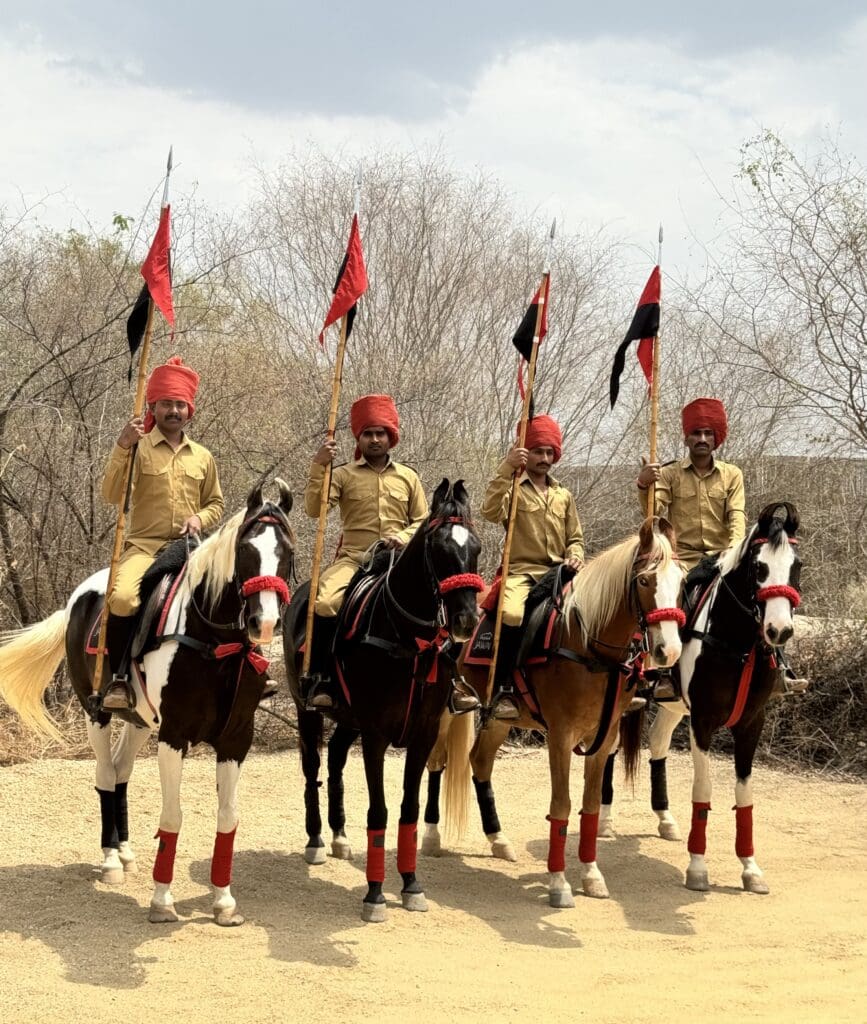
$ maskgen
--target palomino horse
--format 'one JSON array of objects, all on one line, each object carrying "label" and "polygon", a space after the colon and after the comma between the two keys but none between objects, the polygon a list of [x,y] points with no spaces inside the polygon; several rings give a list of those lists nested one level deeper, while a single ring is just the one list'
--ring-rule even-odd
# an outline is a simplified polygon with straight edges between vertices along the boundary
[{"label": "palomino horse", "polygon": [[[86,725],[96,759],[96,784],[102,813],[103,882],[121,884],[125,871],[135,870],[135,859],[129,841],[126,789],[137,754],[152,730],[157,730],[162,803],[158,835],[160,841],[153,872],[155,886],[148,918],[153,922],[177,921],[170,886],[181,819],[180,789],[183,758],[191,745],[206,741],[215,749],[218,799],[217,830],[211,867],[215,920],[222,925],[242,924],[230,886],[235,831],[237,826],[236,794],[240,768],[252,742],[254,713],[263,690],[266,661],[253,649],[256,643],[269,641],[280,619],[280,598],[286,601],[294,554],[294,536],[286,517],[293,499],[285,484],[278,480],[279,504],[263,503],[261,487],[250,493],[246,510],[235,515],[191,553],[167,598],[155,638],[134,666],[135,709],[115,714],[126,720],[113,747],[110,735],[110,714],[102,712]],[[103,603],[108,571],[102,570],[80,584],[65,607],[40,623],[9,635],[0,649],[0,693],[30,727],[57,737],[57,729],[46,712],[41,698],[65,652],[72,687],[86,708],[95,661],[91,638]],[[167,550],[167,565],[183,540]]]},{"label": "palomino horse", "polygon": [[[397,865],[403,881],[402,904],[406,910],[427,910],[423,889],[416,877],[416,839],[421,777],[450,694],[452,663],[440,653],[444,643],[468,640],[477,622],[476,592],[484,586],[476,571],[480,544],[472,525],[469,500],[462,482],[443,480],[433,495],[431,513],[384,575],[367,577],[366,597],[353,605],[353,591],[366,582],[362,571],[347,591],[345,609],[353,608],[345,622],[351,637],[341,628],[335,647],[334,671],[341,682],[343,697],[334,711],[327,712],[338,723],[328,748],[328,820],[332,831],[334,856],[350,857],[345,831],[342,773],[350,743],[360,734],[369,799],[366,872],[368,888],[362,904],[362,919],[373,923],[387,919],[384,893],[387,810],[383,785],[384,756],[389,745],[406,748],[401,809],[398,828]],[[298,674],[305,624],[306,589],[301,588],[289,609],[284,629],[285,662],[290,689],[297,703],[305,795],[308,864],[325,862],[318,794],[322,726],[321,713],[306,710],[299,693]]]},{"label": "palomino horse", "polygon": [[[428,762],[431,771],[423,852],[438,853],[440,842],[436,802],[439,772],[447,763],[446,780],[453,772],[464,773],[464,785],[453,783],[447,788],[445,814],[465,822],[470,765],[484,829],[495,857],[515,861],[513,846],[501,831],[491,781],[495,755],[511,728],[546,729],[551,779],[549,850],[549,905],[556,907],[574,907],[573,893],[565,874],[565,845],[571,805],[569,778],[573,751],[584,756],[584,786],[580,825],[579,854],[583,892],[589,896],[607,898],[608,890],[596,860],[596,843],[603,768],[617,735],[623,709],[632,696],[622,682],[630,674],[639,649],[634,640],[637,630],[650,632],[650,654],[657,665],[671,667],[682,652],[676,623],[684,618],[677,606],[684,573],[672,555],[672,532],[666,521],[644,522],[639,533],[593,558],[575,579],[563,607],[560,643],[557,653],[542,665],[528,665],[523,713],[519,721],[490,721],[478,734],[466,760],[472,737],[472,724],[467,717],[444,718],[437,746]],[[640,738],[640,715],[631,715],[626,722],[639,724],[637,729],[623,729],[628,770],[635,768]],[[464,671],[480,692],[485,690],[487,669],[464,663]],[[464,758],[455,758],[462,747]]]},{"label": "palomino horse", "polygon": [[710,887],[705,859],[707,822],[711,796],[709,750],[713,735],[721,728],[730,728],[734,742],[736,837],[736,853],[742,864],[742,886],[749,892],[765,894],[770,890],[754,857],[752,829],[752,763],[762,730],[776,662],[775,652],[791,638],[794,630],[792,610],[800,603],[800,560],[796,550],[799,516],[794,504],[777,502],[766,506],[742,543],[719,556],[719,573],[685,634],[683,654],[677,667],[683,702],[661,703],[649,734],[651,765],[651,804],[659,819],[658,830],[665,839],[680,840],[680,830],[668,807],[666,759],[674,729],[684,714],[690,714],[690,739],[694,767],[692,823],[688,841],[690,860],[685,879],[686,888],[704,892]]}]

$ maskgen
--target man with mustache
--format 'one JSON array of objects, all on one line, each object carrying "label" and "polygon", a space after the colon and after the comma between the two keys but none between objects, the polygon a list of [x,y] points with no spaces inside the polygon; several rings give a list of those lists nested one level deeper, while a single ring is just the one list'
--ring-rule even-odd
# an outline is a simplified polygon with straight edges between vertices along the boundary
[{"label": "man with mustache", "polygon": [[208,449],[187,437],[184,428],[194,414],[199,375],[175,356],[151,372],[146,389],[147,412],[144,418],[135,417],[125,425],[110,456],[102,484],[102,495],[107,502],[119,506],[124,500],[124,478],[129,448],[136,446],[132,471],[132,495],[126,536],[113,587],[107,598],[108,619],[107,646],[112,679],[101,701],[105,710],[124,710],[133,705],[128,673],[128,651],[139,606],[139,583],[163,546],[181,536],[194,537],[216,525],[222,515],[224,503],[214,459]]},{"label": "man with mustache", "polygon": [[503,720],[515,720],[521,716],[514,695],[514,669],[520,643],[525,604],[533,585],[554,565],[563,564],[575,573],[583,566],[584,550],[583,533],[572,494],[550,474],[551,467],[562,458],[562,438],[559,426],[551,417],[543,415],[529,419],[524,447],[514,444],[487,487],[482,510],[483,517],[493,523],[507,524],[513,477],[517,473],[518,500],[507,579],[500,584],[504,587],[502,625],[498,648],[492,701],[492,717]]},{"label": "man with mustache", "polygon": [[[655,515],[666,514],[676,531],[678,556],[688,573],[687,589],[713,579],[713,571],[705,559],[714,559],[723,551],[739,543],[745,536],[746,518],[743,474],[738,467],[715,458],[714,453],[725,441],[728,431],[727,415],[723,403],[716,398],[699,398],[683,407],[681,416],[684,439],[688,452],[687,458],[663,465],[645,462],[637,478],[641,508],[648,515],[648,491],[651,483],[655,483]],[[802,691],[807,685],[807,680],[786,679],[782,671],[775,674],[773,696]],[[655,686],[654,697],[659,700],[677,699],[670,674],[661,675]]]},{"label": "man with mustache", "polygon": [[[316,598],[313,638],[309,676],[302,681],[302,695],[310,708],[321,710],[333,709],[335,700],[332,657],[337,619],[348,585],[374,545],[378,542],[399,550],[408,542],[428,514],[428,504],[420,481],[414,470],[393,460],[389,451],[399,443],[399,416],[393,400],[389,395],[372,394],[358,399],[350,408],[350,429],[357,442],[353,462],[333,468],[327,507],[340,506],[342,533],[335,560],[321,574]],[[327,439],[314,455],[305,492],[305,509],[311,518],[319,517],[321,492],[326,469],[337,453],[337,440]],[[479,703],[474,696],[460,689],[453,697],[455,710],[473,710]]]}]

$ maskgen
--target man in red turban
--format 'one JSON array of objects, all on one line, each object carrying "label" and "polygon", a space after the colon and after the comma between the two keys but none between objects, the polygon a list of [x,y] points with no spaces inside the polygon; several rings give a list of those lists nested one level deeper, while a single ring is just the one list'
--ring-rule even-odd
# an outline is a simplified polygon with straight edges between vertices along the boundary
[{"label": "man in red turban", "polygon": [[[337,617],[348,585],[371,547],[379,541],[397,549],[405,545],[428,514],[428,504],[420,481],[415,471],[393,460],[389,451],[399,443],[399,418],[393,399],[387,395],[373,394],[358,399],[350,409],[350,427],[356,442],[354,461],[334,468],[331,475],[328,508],[339,506],[342,526],[342,538],[335,561],[322,572],[316,597],[313,645],[309,679],[302,681],[303,696],[310,707],[323,710],[334,706],[332,651]],[[305,495],[305,508],[311,519],[319,516],[321,491],[327,467],[337,454],[337,440],[327,439],[315,454],[310,469]]]},{"label": "man in red turban", "polygon": [[521,639],[525,604],[532,586],[554,565],[563,564],[574,572],[582,568],[584,553],[583,533],[572,494],[551,475],[550,470],[562,456],[562,438],[559,426],[550,416],[535,416],[528,423],[524,448],[516,441],[488,485],[481,513],[491,523],[507,524],[514,474],[518,472],[518,502],[511,548],[508,578],[503,583],[503,617],[495,674],[495,692],[491,700],[493,717],[512,721],[520,716],[513,685],[513,674]]},{"label": "man in red turban", "polygon": [[146,389],[147,410],[144,419],[136,416],[125,425],[110,456],[102,484],[103,498],[116,506],[124,501],[124,476],[130,447],[135,446],[132,474],[132,494],[126,536],[112,591],[107,597],[108,621],[107,645],[112,681],[103,698],[103,707],[108,710],[128,709],[132,692],[128,683],[128,650],[139,605],[139,583],[161,548],[180,536],[196,534],[214,527],[222,516],[224,502],[212,453],[186,435],[185,427],[194,413],[199,375],[175,356],[151,372]]},{"label": "man in red turban", "polygon": [[[729,429],[724,403],[714,398],[699,398],[684,406],[681,416],[684,439],[688,452],[687,458],[662,465],[645,461],[637,480],[642,511],[649,513],[647,506],[649,485],[655,482],[655,515],[665,514],[674,527],[677,538],[677,553],[686,570],[693,570],[687,582],[687,589],[708,580],[707,570],[700,566],[704,559],[715,559],[723,551],[737,544],[744,538],[746,526],[744,480],[740,469],[715,457],[714,453],[725,441]],[[668,700],[677,698],[670,677],[663,675],[653,694],[657,699]],[[775,684],[774,694],[779,695],[806,686],[802,681],[792,681],[786,686],[782,676]]]}]

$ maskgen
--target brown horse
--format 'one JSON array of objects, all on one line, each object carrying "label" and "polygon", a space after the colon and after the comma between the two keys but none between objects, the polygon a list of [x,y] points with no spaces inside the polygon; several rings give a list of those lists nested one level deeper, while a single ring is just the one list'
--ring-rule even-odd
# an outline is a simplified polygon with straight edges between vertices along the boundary
[{"label": "brown horse", "polygon": [[[593,558],[575,580],[562,609],[560,646],[547,663],[527,666],[521,719],[514,721],[489,721],[473,740],[473,723],[469,716],[444,716],[436,745],[428,761],[430,777],[423,852],[436,854],[440,848],[438,802],[440,776],[448,761],[445,813],[459,829],[465,822],[470,765],[485,832],[495,857],[515,861],[514,849],[500,828],[491,781],[494,758],[511,727],[547,731],[551,784],[549,848],[549,904],[555,907],[574,907],[573,893],[565,874],[565,845],[571,806],[569,778],[573,752],[584,756],[584,781],[579,848],[582,888],[586,895],[604,899],[609,893],[596,861],[596,842],[604,764],[617,736],[623,710],[630,699],[628,683],[639,648],[634,639],[638,631],[648,633],[651,661],[662,668],[674,665],[682,649],[677,627],[684,617],[677,607],[684,575],[673,555],[673,533],[667,521],[642,524],[640,532]],[[635,769],[640,737],[641,715],[627,717],[623,743],[628,773]],[[487,689],[487,668],[464,663],[464,674],[480,693]]]}]

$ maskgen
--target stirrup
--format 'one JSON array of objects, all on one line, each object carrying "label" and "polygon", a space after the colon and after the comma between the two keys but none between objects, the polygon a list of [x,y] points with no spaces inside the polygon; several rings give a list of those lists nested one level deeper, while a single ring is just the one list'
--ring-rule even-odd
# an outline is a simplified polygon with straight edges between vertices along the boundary
[{"label": "stirrup", "polygon": [[481,708],[481,702],[475,690],[468,684],[463,676],[453,676],[449,696],[448,707],[451,714],[455,715],[471,713]]},{"label": "stirrup", "polygon": [[327,689],[331,682],[330,678],[318,673],[312,673],[301,677],[299,683],[305,710],[319,712],[333,709],[335,705],[334,699]]},{"label": "stirrup", "polygon": [[647,700],[645,697],[634,695],[629,704],[623,711],[621,715],[625,715],[643,710],[647,707]]},{"label": "stirrup", "polygon": [[135,700],[128,677],[114,676],[109,686],[101,696],[101,708],[106,711],[121,711],[132,710],[135,706]]},{"label": "stirrup", "polygon": [[512,721],[520,719],[521,715],[513,689],[500,687],[491,699],[490,710],[490,717],[500,721]]}]

